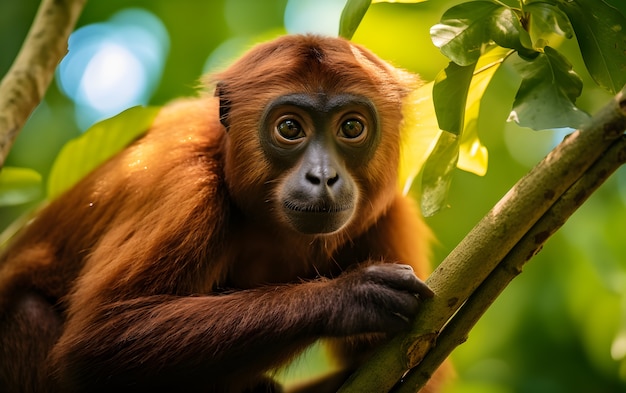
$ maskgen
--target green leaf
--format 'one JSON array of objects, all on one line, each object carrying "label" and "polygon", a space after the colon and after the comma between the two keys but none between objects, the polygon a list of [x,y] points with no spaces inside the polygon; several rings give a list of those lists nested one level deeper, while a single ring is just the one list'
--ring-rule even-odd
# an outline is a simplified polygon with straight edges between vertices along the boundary
[{"label": "green leaf", "polygon": [[504,7],[493,2],[485,1],[474,1],[455,6],[446,11],[441,18],[440,23],[432,27],[430,31],[432,41],[441,51],[445,55],[458,65],[467,66],[476,62],[480,56],[482,47],[491,40],[489,26],[493,25],[493,18],[494,12]]},{"label": "green leaf", "polygon": [[541,48],[549,45],[553,40],[554,35],[569,39],[573,37],[574,32],[568,17],[564,12],[555,5],[542,2],[535,2],[525,6],[524,10],[530,14],[530,18],[529,31],[534,47]]},{"label": "green leaf", "polygon": [[616,9],[601,0],[579,0],[573,1],[559,0],[559,6],[568,16],[573,26],[586,67],[596,83],[603,88],[614,94],[621,90],[626,83],[626,18]]},{"label": "green leaf", "polygon": [[477,61],[486,48],[495,43],[501,47],[514,49],[526,56],[535,56],[530,36],[521,23],[519,14],[513,9],[502,4],[488,1],[473,1],[455,6],[445,12],[439,24],[432,27],[430,31],[432,40],[435,46],[439,47],[443,53],[455,63],[462,66],[468,66]]},{"label": "green leaf", "polygon": [[17,205],[33,201],[40,197],[42,193],[42,176],[37,172],[29,168],[5,167],[0,172],[0,206],[10,206]]},{"label": "green leaf", "polygon": [[442,131],[438,126],[433,104],[432,93],[434,82],[430,82],[411,92],[404,101],[403,110],[403,125],[401,131],[401,149],[399,171],[398,175],[400,188],[404,194],[408,193],[413,183],[436,144]]},{"label": "green leaf", "polygon": [[351,39],[368,9],[371,3],[371,0],[348,0],[341,14],[339,30],[339,36],[343,37],[347,39]]},{"label": "green leaf", "polygon": [[341,14],[339,32],[339,36],[347,39],[351,39],[358,27],[371,4],[380,3],[420,3],[428,0],[348,0]]},{"label": "green leaf", "polygon": [[[399,184],[404,194],[408,193],[412,184],[431,154],[438,142],[442,133],[438,125],[433,102],[433,81],[410,93],[405,101],[403,111],[404,121],[403,121],[399,176]],[[458,168],[480,175],[485,175],[487,168],[487,149],[483,146],[478,137],[477,120],[479,115],[481,99],[494,74],[501,64],[513,51],[498,47],[491,47],[479,60],[470,83],[464,110],[463,131],[459,146],[459,158],[457,164]],[[428,199],[427,206],[435,206],[436,200],[445,201],[445,197],[441,197],[437,199]],[[435,174],[436,166],[423,184],[431,179],[439,179]],[[429,207],[429,211],[435,211],[439,208]],[[443,166],[440,170],[446,170],[447,166]]]},{"label": "green leaf", "polygon": [[590,117],[575,106],[575,101],[582,91],[582,80],[572,69],[571,65],[566,58],[550,47],[546,47],[543,54],[530,61],[521,61],[516,68],[523,79],[520,87],[516,95],[509,121],[514,121],[520,125],[537,130],[567,127],[578,128]]},{"label": "green leaf", "polygon": [[466,102],[464,122],[462,135],[460,143],[459,159],[457,165],[458,168],[481,176],[485,175],[487,170],[488,154],[486,147],[480,141],[478,134],[478,119],[480,112],[481,100],[495,73],[504,61],[513,51],[509,49],[498,47],[492,47],[479,59],[471,81]]},{"label": "green leaf", "polygon": [[475,65],[475,63],[465,66],[460,66],[451,61],[448,66],[437,75],[433,89],[433,100],[439,126],[441,130],[450,132],[455,135],[461,135],[463,127],[466,101]]},{"label": "green leaf", "polygon": [[111,118],[98,123],[93,126],[82,135],[66,143],[53,164],[48,183],[48,197],[52,199],[73,185],[95,168],[143,134],[149,128],[161,107],[133,107]]},{"label": "green leaf", "polygon": [[520,52],[525,52],[532,49],[532,44],[529,33],[523,27],[518,17],[517,13],[510,8],[506,7],[500,7],[494,11],[489,24],[489,35],[492,40],[501,47],[514,49]]},{"label": "green leaf", "polygon": [[434,149],[424,166],[422,178],[422,189],[421,206],[423,214],[428,217],[433,215],[442,209],[445,205],[452,178],[459,156],[459,136],[446,132],[442,132]]},{"label": "green leaf", "polygon": [[481,143],[478,132],[478,117],[472,117],[466,124],[459,146],[459,158],[457,164],[457,168],[467,172],[473,173],[479,176],[483,176],[486,174],[488,165],[488,149]]}]

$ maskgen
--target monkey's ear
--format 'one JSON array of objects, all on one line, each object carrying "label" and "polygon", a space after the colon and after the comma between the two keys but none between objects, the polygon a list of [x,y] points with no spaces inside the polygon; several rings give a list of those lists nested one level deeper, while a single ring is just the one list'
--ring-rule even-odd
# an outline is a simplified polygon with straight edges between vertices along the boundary
[{"label": "monkey's ear", "polygon": [[216,86],[215,92],[214,96],[219,97],[219,117],[220,123],[226,128],[227,132],[229,128],[229,115],[231,104],[230,100],[226,98],[226,92],[225,87],[223,82],[218,82]]}]

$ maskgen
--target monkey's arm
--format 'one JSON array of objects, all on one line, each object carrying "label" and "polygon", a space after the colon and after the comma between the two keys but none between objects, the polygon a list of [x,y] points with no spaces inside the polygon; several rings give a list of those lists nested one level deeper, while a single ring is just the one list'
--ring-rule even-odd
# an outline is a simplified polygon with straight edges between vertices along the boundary
[{"label": "monkey's arm", "polygon": [[333,280],[320,280],[299,284],[264,287],[221,295],[179,297],[160,295],[141,297],[97,306],[95,314],[77,312],[68,319],[65,332],[53,352],[53,358],[62,380],[69,389],[87,387],[91,384],[108,388],[126,386],[141,380],[157,388],[193,375],[205,383],[212,381],[237,381],[237,375],[250,375],[264,370],[285,360],[297,351],[319,337],[395,331],[405,327],[418,310],[417,294],[428,295],[429,289],[415,277],[411,269],[404,265],[371,265],[355,269]]}]

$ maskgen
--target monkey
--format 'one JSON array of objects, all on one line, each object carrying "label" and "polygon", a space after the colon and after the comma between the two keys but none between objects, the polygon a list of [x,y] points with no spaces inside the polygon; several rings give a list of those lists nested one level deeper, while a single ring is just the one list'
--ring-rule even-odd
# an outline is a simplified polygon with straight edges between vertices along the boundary
[{"label": "monkey", "polygon": [[279,392],[282,388],[270,374],[317,340],[328,340],[341,369],[309,391],[335,391],[381,342],[409,327],[423,300],[434,295],[422,280],[428,272],[429,232],[412,200],[402,194],[397,185],[403,98],[420,83],[418,77],[390,65],[365,48],[344,39],[311,35],[289,35],[255,46],[226,69],[207,78],[208,92],[165,105],[147,132],[50,203],[27,225],[0,257],[0,392],[132,392],[155,391],[215,392]]}]

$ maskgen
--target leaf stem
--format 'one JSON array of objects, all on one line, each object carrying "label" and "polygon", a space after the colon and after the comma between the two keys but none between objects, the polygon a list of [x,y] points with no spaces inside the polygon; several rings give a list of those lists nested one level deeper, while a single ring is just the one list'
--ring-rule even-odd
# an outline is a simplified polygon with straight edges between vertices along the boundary
[{"label": "leaf stem", "polygon": [[499,5],[507,8],[511,8],[510,6],[506,4],[499,0],[491,0],[495,3]]},{"label": "leaf stem", "polygon": [[494,61],[485,65],[478,69],[474,70],[473,75],[474,76],[486,71],[493,67],[498,65],[502,63],[509,57],[514,53],[517,51],[512,49],[509,51],[503,56],[497,60]]}]

